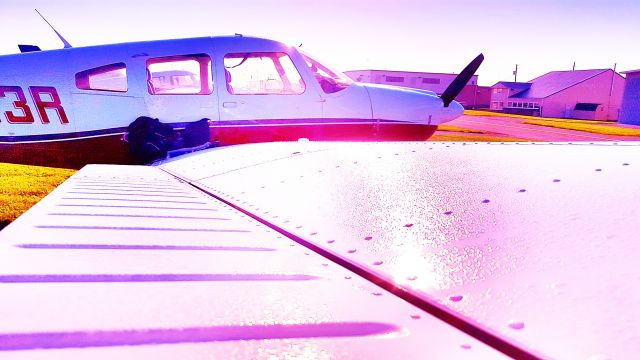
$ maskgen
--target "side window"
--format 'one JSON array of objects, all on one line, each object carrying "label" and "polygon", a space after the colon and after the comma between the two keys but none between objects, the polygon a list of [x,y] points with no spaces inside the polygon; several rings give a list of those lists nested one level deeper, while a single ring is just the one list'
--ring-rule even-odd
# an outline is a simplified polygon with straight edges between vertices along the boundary
[{"label": "side window", "polygon": [[254,53],[233,53],[225,55],[224,61],[227,89],[230,94],[243,95],[293,95],[302,94],[306,88],[305,84],[296,68],[287,54],[279,52],[258,52]]},{"label": "side window", "polygon": [[94,90],[120,92],[127,92],[128,88],[127,81],[126,65],[123,63],[115,63],[87,70],[80,72],[75,75],[76,87],[83,90]]},{"label": "side window", "polygon": [[204,95],[211,94],[213,90],[213,84],[211,74],[211,60],[209,56],[205,54],[188,55],[161,57],[148,59],[146,64],[147,68],[147,87],[150,94],[159,95],[190,94],[197,94]]}]

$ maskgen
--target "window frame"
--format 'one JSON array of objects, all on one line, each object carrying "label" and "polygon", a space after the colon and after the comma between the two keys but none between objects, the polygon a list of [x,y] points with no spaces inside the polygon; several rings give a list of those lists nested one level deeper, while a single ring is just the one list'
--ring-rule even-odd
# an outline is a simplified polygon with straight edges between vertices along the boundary
[{"label": "window frame", "polygon": [[[119,62],[100,66],[81,71],[75,74],[75,83],[76,89],[90,91],[96,91],[118,93],[127,93],[129,88],[129,77],[127,73],[127,65],[123,62]],[[90,82],[90,77],[100,74],[104,74],[112,71],[116,71],[119,70],[124,70],[124,82],[127,88],[123,90],[100,88],[92,88]]]},{"label": "window frame", "polygon": [[[224,54],[222,60],[222,65],[225,72],[224,82],[228,95],[239,96],[271,96],[275,95],[286,96],[298,96],[303,94],[307,91],[308,86],[301,73],[291,57],[291,55],[284,51],[248,51],[244,52],[229,52]],[[241,66],[246,60],[252,58],[267,58],[271,61],[276,72],[283,87],[283,91],[288,88],[290,92],[267,92],[265,87],[265,92],[240,92],[232,91],[233,74],[228,70]],[[297,73],[297,79],[302,87],[299,92],[294,92],[293,82],[288,75],[290,75],[281,61],[281,58],[286,56],[292,68]],[[241,59],[239,63],[233,66],[227,67],[224,62],[228,59]],[[232,79],[230,83],[226,75],[227,71]],[[279,79],[272,79],[277,81]]]},{"label": "window frame", "polygon": [[[155,96],[165,96],[176,95],[180,96],[187,95],[210,95],[214,93],[215,89],[213,78],[213,63],[212,58],[209,54],[203,53],[196,53],[194,54],[173,55],[163,56],[159,56],[147,59],[145,62],[145,70],[147,74],[147,77],[152,77],[146,79],[148,85],[147,88],[147,94]],[[149,67],[150,65],[177,62],[181,61],[196,61],[199,65],[200,75],[199,73],[200,91],[198,92],[191,92],[187,93],[175,92],[156,92],[152,93],[149,88],[153,83],[153,73]]]}]

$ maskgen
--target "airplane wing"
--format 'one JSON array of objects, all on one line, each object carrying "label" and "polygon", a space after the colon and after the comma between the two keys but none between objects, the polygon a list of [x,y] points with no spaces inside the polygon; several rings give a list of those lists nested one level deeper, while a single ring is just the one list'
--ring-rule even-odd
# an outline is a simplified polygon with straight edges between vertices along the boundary
[{"label": "airplane wing", "polygon": [[301,142],[256,144],[214,149],[180,157],[153,167],[93,165],[84,168],[0,233],[0,309],[4,309],[0,329],[0,355],[16,358],[123,358],[419,358],[628,358],[638,351],[639,292],[633,290],[640,281],[636,265],[638,222],[640,143],[512,144],[445,143],[325,143]]}]

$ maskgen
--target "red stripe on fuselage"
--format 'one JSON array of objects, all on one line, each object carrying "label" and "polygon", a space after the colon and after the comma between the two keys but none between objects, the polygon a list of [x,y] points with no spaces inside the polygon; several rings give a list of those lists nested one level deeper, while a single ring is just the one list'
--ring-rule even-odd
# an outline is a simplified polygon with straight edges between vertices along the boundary
[{"label": "red stripe on fuselage", "polygon": [[31,165],[78,169],[85,165],[90,163],[113,164],[135,164],[134,160],[129,153],[127,145],[122,139],[122,134],[80,139],[58,140],[54,141],[10,144],[0,144],[0,162],[14,163]]},{"label": "red stripe on fuselage", "polygon": [[223,125],[211,128],[212,139],[216,139],[219,145],[229,145],[247,143],[282,141],[294,141],[304,138],[314,141],[425,141],[437,130],[437,125],[431,125],[404,123],[341,123],[319,124],[303,124],[255,125],[227,126]]},{"label": "red stripe on fuselage", "polygon": [[[437,130],[437,125],[428,125],[404,123],[355,123],[307,124],[297,124],[212,126],[210,130],[212,143],[218,146],[263,142],[284,141],[294,141],[304,138],[314,141],[425,141]],[[79,168],[90,163],[125,164],[135,164],[134,160],[129,153],[127,143],[121,140],[122,136],[119,134],[81,139],[71,139],[26,143],[0,144],[0,162],[4,162],[56,167]]]}]

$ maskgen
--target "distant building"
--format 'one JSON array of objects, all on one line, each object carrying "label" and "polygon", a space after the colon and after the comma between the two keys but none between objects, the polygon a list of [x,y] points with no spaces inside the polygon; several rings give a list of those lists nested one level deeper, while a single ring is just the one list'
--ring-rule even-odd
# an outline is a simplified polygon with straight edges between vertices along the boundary
[{"label": "distant building", "polygon": [[629,124],[640,125],[640,69],[638,70],[629,71],[622,73],[626,75],[626,79],[624,93],[621,108],[619,122],[625,124]]},{"label": "distant building", "polygon": [[[344,71],[346,75],[358,82],[401,86],[418,89],[429,90],[441,95],[445,90],[457,76],[457,74],[429,73],[423,72],[411,72],[380,70],[354,70],[352,71]],[[466,108],[488,108],[489,104],[491,88],[489,87],[478,86],[478,76],[474,75],[462,91],[455,99]]]},{"label": "distant building", "polygon": [[515,114],[562,118],[568,118],[598,120],[617,120],[619,115],[624,87],[625,79],[619,74],[610,69],[593,70],[553,71],[530,81],[526,83],[498,82],[492,88],[490,109]]}]

